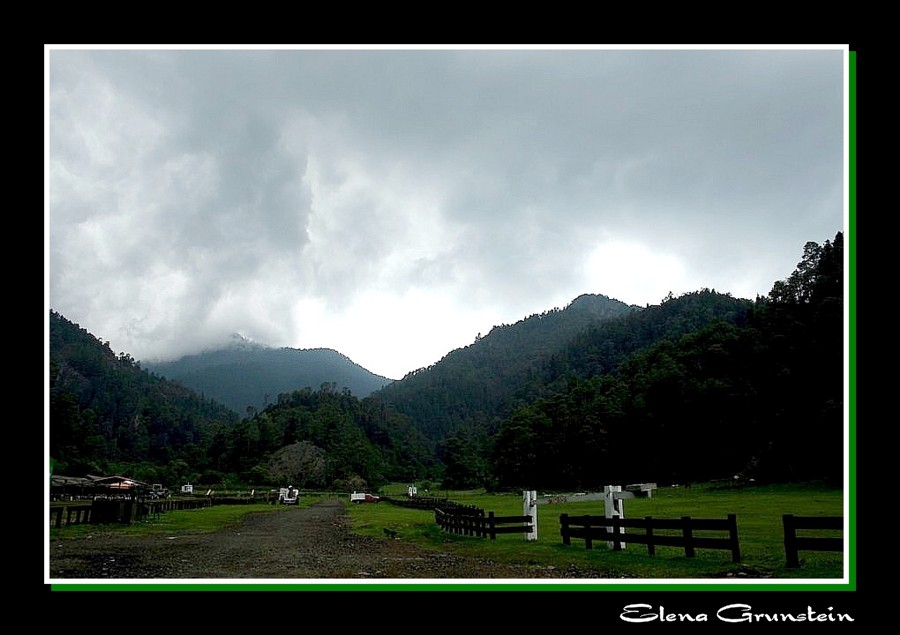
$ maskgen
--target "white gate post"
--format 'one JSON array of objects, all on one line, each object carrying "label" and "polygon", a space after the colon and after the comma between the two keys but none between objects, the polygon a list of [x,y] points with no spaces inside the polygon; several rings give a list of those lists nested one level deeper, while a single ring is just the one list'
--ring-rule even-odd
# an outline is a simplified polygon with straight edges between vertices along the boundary
[{"label": "white gate post", "polygon": [[[622,489],[621,486],[611,486],[604,486],[605,517],[610,518],[615,517],[624,518],[624,500],[615,494],[621,494]],[[607,542],[609,548],[613,549],[613,541]],[[619,544],[623,550],[627,544],[623,542]],[[619,533],[624,533],[624,527],[619,527]],[[611,531],[612,527],[606,527],[607,532]]]},{"label": "white gate post", "polygon": [[537,541],[537,501],[536,490],[525,490],[523,493],[523,516],[531,516],[531,531],[525,533],[525,542]]}]

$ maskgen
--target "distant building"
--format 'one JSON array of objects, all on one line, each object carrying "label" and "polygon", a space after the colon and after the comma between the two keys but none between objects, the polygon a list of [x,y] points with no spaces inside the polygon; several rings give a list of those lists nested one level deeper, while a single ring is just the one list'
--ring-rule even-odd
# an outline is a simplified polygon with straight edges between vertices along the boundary
[{"label": "distant building", "polygon": [[51,500],[72,500],[78,498],[92,498],[98,496],[124,496],[129,498],[135,495],[141,494],[148,490],[149,485],[138,480],[122,476],[103,477],[92,475],[84,477],[73,477],[61,475],[51,475],[50,494]]}]

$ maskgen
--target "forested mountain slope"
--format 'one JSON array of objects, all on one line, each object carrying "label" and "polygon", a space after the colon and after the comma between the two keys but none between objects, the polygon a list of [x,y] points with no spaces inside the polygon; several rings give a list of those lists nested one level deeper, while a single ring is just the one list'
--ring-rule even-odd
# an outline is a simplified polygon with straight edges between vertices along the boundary
[{"label": "forested mountain slope", "polygon": [[668,299],[660,305],[637,308],[602,296],[582,295],[567,307],[532,316],[514,324],[497,327],[467,347],[451,352],[436,364],[409,375],[373,395],[393,411],[406,415],[429,438],[438,442],[459,431],[491,434],[501,419],[510,415],[515,409],[565,387],[569,377],[588,377],[611,372],[630,355],[663,339],[674,339],[718,320],[737,322],[744,320],[752,302],[707,290]]},{"label": "forested mountain slope", "polygon": [[144,362],[145,368],[223,403],[242,416],[262,409],[276,400],[279,394],[307,388],[317,389],[324,385],[335,384],[339,390],[346,388],[356,396],[362,398],[391,383],[390,379],[373,374],[337,351],[322,348],[316,349],[272,348],[237,340],[232,346],[185,357],[171,362],[154,363]]},{"label": "forested mountain slope", "polygon": [[[740,319],[717,319],[678,338],[666,337],[626,358],[613,373],[570,375],[565,388],[521,408],[505,419],[493,441],[488,460],[499,487],[586,488],[608,483],[643,481],[685,482],[723,478],[762,481],[821,479],[837,484],[842,480],[843,412],[843,236],[839,232],[833,241],[806,244],[803,259],[790,277],[774,284],[768,298],[759,298],[749,311],[739,312]],[[582,345],[569,353],[569,360],[595,360]],[[650,316],[649,310],[628,320],[636,323]],[[476,480],[479,476],[458,471],[461,480]],[[582,341],[597,341],[597,333],[591,333]],[[668,300],[661,309],[678,300]]]},{"label": "forested mountain slope", "polygon": [[56,463],[56,472],[83,475],[90,472],[100,474],[124,471],[134,472],[135,466],[144,465],[143,474],[149,480],[167,477],[176,480],[182,476],[181,472],[201,470],[207,461],[206,449],[215,434],[235,424],[238,418],[236,414],[221,404],[143,370],[127,353],[115,354],[108,345],[52,310],[49,322],[49,370],[50,452]]},{"label": "forested mountain slope", "polygon": [[452,351],[433,366],[417,370],[372,395],[392,411],[407,416],[428,438],[437,441],[458,429],[473,426],[484,427],[533,397],[520,390],[534,377],[546,358],[590,326],[642,310],[605,296],[587,294],[577,298],[564,309],[555,309],[527,317],[513,324],[496,326],[487,335],[478,337],[472,345]]}]

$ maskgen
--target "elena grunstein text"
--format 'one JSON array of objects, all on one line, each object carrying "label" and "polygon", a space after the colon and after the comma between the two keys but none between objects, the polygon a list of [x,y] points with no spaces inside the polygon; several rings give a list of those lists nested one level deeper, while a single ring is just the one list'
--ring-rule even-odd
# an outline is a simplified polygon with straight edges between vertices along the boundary
[{"label": "elena grunstein text", "polygon": [[[855,621],[850,615],[842,613],[833,613],[833,607],[828,607],[826,612],[817,612],[811,607],[807,606],[806,611],[801,613],[754,613],[750,605],[737,603],[724,606],[716,610],[715,617],[719,621],[732,623],[755,622],[849,622]],[[623,621],[636,623],[657,621],[670,622],[705,622],[710,620],[707,613],[669,613],[662,605],[657,609],[648,604],[630,604],[624,607],[620,617]]]}]

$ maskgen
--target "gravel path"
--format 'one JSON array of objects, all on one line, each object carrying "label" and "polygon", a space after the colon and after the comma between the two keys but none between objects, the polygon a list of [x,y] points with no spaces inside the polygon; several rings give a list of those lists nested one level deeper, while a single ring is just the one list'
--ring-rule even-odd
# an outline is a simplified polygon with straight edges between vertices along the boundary
[{"label": "gravel path", "polygon": [[85,538],[52,540],[50,544],[50,579],[57,579],[349,579],[465,578],[476,579],[586,578],[604,577],[601,572],[564,568],[500,564],[486,560],[425,551],[401,540],[354,536],[350,531],[350,523],[342,501],[331,499],[306,508],[290,508],[271,513],[250,514],[238,525],[210,534],[166,536],[129,536],[101,530]]}]

